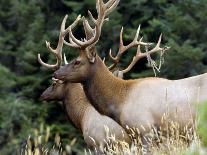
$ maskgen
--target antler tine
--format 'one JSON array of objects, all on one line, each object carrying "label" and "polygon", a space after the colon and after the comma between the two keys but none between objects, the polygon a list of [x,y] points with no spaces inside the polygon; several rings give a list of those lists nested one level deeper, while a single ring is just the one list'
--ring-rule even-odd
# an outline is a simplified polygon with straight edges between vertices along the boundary
[{"label": "antler tine", "polygon": [[141,39],[138,41],[140,30],[140,26],[141,28],[140,24],[136,32],[136,34],[132,42],[126,46],[124,46],[123,39],[123,27],[121,28],[120,35],[120,43],[118,52],[116,56],[114,57],[112,56],[111,49],[109,55],[113,62],[113,64],[108,68],[110,69],[114,69],[117,65],[119,63],[120,59],[124,52],[125,52],[129,49],[136,46],[141,45],[148,46],[152,45],[152,43],[148,43],[142,42],[142,39]]},{"label": "antler tine", "polygon": [[85,17],[83,17],[83,24],[86,37],[86,40],[88,40],[93,37],[94,33],[94,31],[89,24],[88,20],[85,19]]},{"label": "antler tine", "polygon": [[134,56],[129,66],[125,69],[119,72],[123,72],[123,74],[124,74],[130,71],[139,59],[141,59],[141,52],[140,45],[138,45],[137,50],[136,56]]},{"label": "antler tine", "polygon": [[70,43],[64,40],[64,44],[65,44],[71,47],[75,48],[79,48],[79,46],[75,43],[73,41],[69,36],[69,39]]},{"label": "antler tine", "polygon": [[111,69],[115,68],[118,63],[121,56],[123,52],[123,46],[124,48],[123,41],[123,28],[122,26],[120,33],[120,41],[119,50],[116,56],[117,57],[113,57],[112,55],[112,51],[110,48],[109,55],[110,57],[114,63],[113,65],[108,68]]},{"label": "antler tine", "polygon": [[[98,15],[98,17],[96,20],[93,16],[89,10],[88,12],[89,16],[92,21],[95,25],[95,28],[93,30],[93,36],[91,38],[84,41],[79,40],[74,36],[72,31],[72,27],[70,27],[68,28],[69,36],[76,45],[79,46],[80,49],[84,49],[90,46],[90,47],[95,45],[98,41],[100,37],[103,24],[106,19],[106,17],[111,11],[115,9],[115,8],[118,4],[119,0],[111,0],[104,4],[103,0],[96,0],[96,7]],[[89,25],[86,21],[85,22],[83,21],[85,24],[85,28],[90,26]],[[86,19],[82,19],[84,20]],[[87,23],[87,26],[86,25]]]},{"label": "antler tine", "polygon": [[[161,48],[160,46],[162,37],[162,33],[159,37],[158,41],[155,47],[149,51],[148,50],[147,48],[146,49],[146,50],[143,54],[141,51],[140,45],[138,45],[137,49],[136,56],[134,56],[129,66],[125,69],[119,72],[122,72],[124,74],[130,71],[133,67],[141,58],[146,57],[151,54],[152,54],[156,52],[163,52],[169,49],[168,47],[166,48],[167,47]],[[142,38],[139,40],[142,41]],[[144,47],[148,47],[146,46]]]},{"label": "antler tine", "polygon": [[64,41],[64,38],[66,34],[65,28],[65,24],[68,17],[68,15],[66,15],[63,20],[61,26],[59,36],[58,44],[56,48],[57,49],[53,49],[50,45],[50,44],[51,43],[46,41],[46,47],[48,48],[49,52],[50,52],[55,56],[57,61],[56,62],[54,65],[48,64],[43,62],[40,56],[40,54],[38,54],[38,59],[39,63],[47,68],[53,69],[57,69],[61,66],[62,60],[62,49]]},{"label": "antler tine", "polygon": [[113,10],[114,12],[114,10],[117,6],[119,4],[120,0],[111,0],[109,1],[104,5],[108,8],[108,9],[106,13],[106,15],[110,14]]},{"label": "antler tine", "polygon": [[143,53],[140,51],[141,56],[140,54],[141,58],[146,57],[148,57],[146,56],[152,54],[156,52],[163,51],[167,50],[169,48],[164,48],[166,47],[162,48],[160,46],[162,38],[162,33],[159,37],[158,41],[155,47],[149,51],[145,50],[147,51]]},{"label": "antler tine", "polygon": [[88,14],[90,19],[91,19],[93,23],[96,23],[96,21],[91,12],[89,11],[91,10],[88,10]]},{"label": "antler tine", "polygon": [[78,24],[81,19],[81,15],[78,15],[78,16],[74,22],[65,30],[65,33],[69,33],[69,38],[72,38],[73,41],[72,41],[69,39],[70,42],[68,42],[64,40],[64,43],[69,46],[75,48],[80,48],[79,42],[78,44],[77,42],[78,40],[73,36],[72,31]]},{"label": "antler tine", "polygon": [[[49,52],[50,52],[55,56],[57,61],[56,62],[54,65],[48,64],[43,62],[39,53],[38,54],[38,60],[41,65],[47,68],[54,69],[55,69],[59,68],[60,64],[61,66],[62,56],[60,56],[62,53],[62,49],[59,49],[60,47],[62,45],[58,45],[61,44],[59,41],[57,48],[55,50],[50,47],[50,43],[46,41],[46,45],[49,50]],[[59,50],[59,54],[57,51]],[[58,47],[59,46],[59,48]]]},{"label": "antler tine", "polygon": [[68,63],[65,53],[64,53],[63,57],[64,55],[64,64],[67,65]]}]

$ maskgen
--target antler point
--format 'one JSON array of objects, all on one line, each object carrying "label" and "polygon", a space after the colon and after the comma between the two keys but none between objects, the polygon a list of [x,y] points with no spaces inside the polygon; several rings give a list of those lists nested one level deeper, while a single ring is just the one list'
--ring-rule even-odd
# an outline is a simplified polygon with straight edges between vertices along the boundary
[{"label": "antler point", "polygon": [[50,42],[46,41],[46,46],[49,47],[50,46]]},{"label": "antler point", "polygon": [[68,14],[66,14],[65,17],[66,20],[68,18]]}]

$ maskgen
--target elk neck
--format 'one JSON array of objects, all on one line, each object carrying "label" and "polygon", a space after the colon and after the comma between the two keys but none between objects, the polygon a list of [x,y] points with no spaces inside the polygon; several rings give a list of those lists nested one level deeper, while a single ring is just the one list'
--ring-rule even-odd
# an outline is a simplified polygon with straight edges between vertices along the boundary
[{"label": "elk neck", "polygon": [[121,106],[123,105],[129,91],[134,82],[127,82],[114,76],[108,69],[102,61],[100,57],[96,55],[96,59],[95,64],[93,64],[92,72],[90,77],[85,81],[83,83],[83,87],[86,95],[93,106],[101,113],[107,115],[111,117],[115,120],[117,121],[119,120],[120,110]]},{"label": "elk neck", "polygon": [[64,104],[66,108],[66,111],[69,117],[76,127],[82,131],[82,121],[85,113],[87,109],[87,108],[91,106],[88,101],[86,97],[82,87],[81,84],[77,83],[68,83],[66,84],[65,93]]}]

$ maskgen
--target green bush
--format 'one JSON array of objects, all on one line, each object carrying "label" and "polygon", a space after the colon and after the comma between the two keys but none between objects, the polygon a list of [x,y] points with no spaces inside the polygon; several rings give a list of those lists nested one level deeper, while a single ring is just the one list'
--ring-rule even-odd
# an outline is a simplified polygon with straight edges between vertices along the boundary
[{"label": "green bush", "polygon": [[199,120],[198,123],[198,132],[202,142],[205,147],[207,147],[207,103],[203,103],[205,104],[200,105],[198,115]]}]

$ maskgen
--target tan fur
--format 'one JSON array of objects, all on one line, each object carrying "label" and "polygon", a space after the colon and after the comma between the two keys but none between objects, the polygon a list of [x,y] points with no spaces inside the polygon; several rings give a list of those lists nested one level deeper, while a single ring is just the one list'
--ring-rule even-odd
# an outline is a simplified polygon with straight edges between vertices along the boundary
[{"label": "tan fur", "polygon": [[[105,126],[108,127],[109,131],[108,135],[115,135],[116,139],[119,140],[125,141],[130,144],[130,140],[124,129],[109,117],[102,115],[96,111],[94,107],[90,104],[85,95],[82,87],[81,84],[71,83],[67,83],[65,84],[56,84],[53,89],[50,89],[50,87],[42,94],[42,98],[45,100],[63,100],[65,105],[68,116],[75,125],[78,128],[82,131],[83,135],[85,141],[88,146],[93,148],[97,146],[105,146],[106,134]],[[94,142],[95,139],[95,144]]]},{"label": "tan fur", "polygon": [[83,92],[83,90],[80,84],[74,84],[70,83],[65,86],[65,90],[62,91],[63,94],[64,92],[64,102],[66,109],[68,115],[71,120],[75,125],[78,128],[82,130],[83,128],[82,120],[84,119],[85,111],[88,109],[86,108],[90,108],[90,103],[89,105],[88,101]]},{"label": "tan fur", "polygon": [[125,99],[127,94],[129,93],[130,87],[132,87],[134,82],[132,81],[127,82],[127,83],[123,80],[112,75],[112,73],[104,66],[103,65],[102,61],[97,61],[96,63],[97,71],[99,72],[95,72],[91,78],[87,81],[83,83],[83,86],[86,94],[89,99],[93,104],[95,108],[96,108],[103,114],[110,116],[119,122],[120,109],[123,104],[123,102]]},{"label": "tan fur", "polygon": [[[97,64],[95,64],[98,68],[94,75],[90,78],[93,80],[84,83],[84,90],[94,106],[102,113],[110,116],[118,122],[124,127],[126,126],[139,128],[141,132],[148,132],[149,126],[165,126],[160,122],[164,114],[169,115],[168,119],[179,123],[180,127],[183,128],[187,125],[193,125],[194,123],[196,112],[195,105],[198,101],[202,102],[207,101],[207,74],[202,75],[185,79],[177,80],[174,81],[160,78],[145,78],[137,80],[122,80],[118,79],[112,75],[102,63],[98,57],[97,60]],[[145,127],[144,131],[141,126]]]},{"label": "tan fur", "polygon": [[[202,102],[207,100],[207,74],[185,79],[177,80],[174,81],[160,78],[146,78],[135,80],[125,80],[119,79],[112,75],[112,74],[103,63],[101,59],[97,56],[95,62],[91,64],[87,62],[84,53],[80,53],[79,60],[85,63],[81,66],[77,67],[74,75],[74,68],[72,63],[62,68],[55,72],[56,77],[66,81],[77,82],[81,82],[87,97],[97,110],[101,113],[111,117],[124,127],[127,125],[132,128],[135,127],[139,129],[143,133],[148,132],[149,126],[163,126],[161,119],[164,114],[169,114],[168,119],[178,122],[181,127],[189,124],[193,126],[195,118],[195,104],[198,100]],[[78,71],[84,70],[84,76]],[[143,125],[147,129],[145,130],[141,129]]]}]

